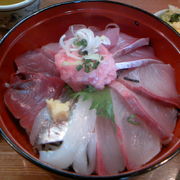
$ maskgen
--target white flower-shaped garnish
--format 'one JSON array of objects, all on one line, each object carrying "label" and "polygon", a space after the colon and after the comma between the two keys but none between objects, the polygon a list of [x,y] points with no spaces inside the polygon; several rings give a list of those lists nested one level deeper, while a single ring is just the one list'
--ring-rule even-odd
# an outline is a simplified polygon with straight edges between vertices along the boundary
[{"label": "white flower-shaped garnish", "polygon": [[97,54],[99,46],[102,44],[105,45],[110,45],[111,43],[108,37],[104,36],[105,35],[99,36],[95,36],[94,32],[91,29],[87,28],[82,28],[80,29],[75,32],[74,33],[73,28],[71,28],[72,34],[75,36],[70,39],[66,41],[64,41],[64,40],[66,36],[64,34],[60,39],[60,44],[61,46],[65,51],[67,55],[68,56],[73,58],[80,59],[84,58],[83,55],[79,56],[74,55],[72,52],[74,51],[85,52],[86,55],[90,55]]}]

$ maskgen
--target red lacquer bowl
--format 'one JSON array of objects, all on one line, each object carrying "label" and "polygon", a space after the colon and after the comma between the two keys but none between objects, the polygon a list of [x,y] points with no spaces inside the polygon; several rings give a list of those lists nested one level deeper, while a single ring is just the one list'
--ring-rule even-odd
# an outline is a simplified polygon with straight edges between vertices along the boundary
[{"label": "red lacquer bowl", "polygon": [[[66,30],[69,25],[78,24],[92,25],[103,29],[107,23],[116,23],[120,25],[121,31],[137,37],[150,37],[152,46],[155,50],[156,56],[163,61],[170,64],[174,67],[176,74],[178,92],[180,92],[180,66],[179,52],[180,48],[180,37],[172,28],[151,14],[137,8],[124,4],[107,1],[90,1],[82,2],[84,1],[65,3],[55,5],[40,11],[25,19],[16,26],[1,40],[0,47],[0,127],[1,133],[8,143],[17,151],[26,158],[38,165],[46,169],[62,175],[71,177],[96,178],[103,178],[95,175],[83,176],[76,173],[64,170],[60,170],[52,167],[39,161],[37,154],[35,154],[26,134],[24,130],[18,125],[18,120],[14,119],[5,106],[3,98],[6,89],[3,84],[9,80],[11,73],[16,71],[14,63],[14,59],[26,51],[35,49],[41,47],[41,46],[51,42],[57,42],[59,38]],[[171,143],[162,149],[161,153],[158,155],[148,163],[138,169],[130,171],[126,171],[109,177],[114,178],[127,177],[141,174],[142,173],[147,172],[163,164],[176,155],[180,150],[180,121],[178,120],[174,133],[175,135]]]}]

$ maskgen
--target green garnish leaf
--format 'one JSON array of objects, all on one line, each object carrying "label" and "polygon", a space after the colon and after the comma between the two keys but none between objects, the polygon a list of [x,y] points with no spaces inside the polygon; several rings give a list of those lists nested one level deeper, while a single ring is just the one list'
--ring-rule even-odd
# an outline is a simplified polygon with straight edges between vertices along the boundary
[{"label": "green garnish leaf", "polygon": [[98,61],[97,61],[93,64],[92,68],[94,69],[98,69],[97,68],[100,62]]},{"label": "green garnish leaf", "polygon": [[91,69],[90,64],[86,63],[85,65],[84,63],[84,71],[87,73],[89,73]]},{"label": "green garnish leaf", "polygon": [[180,14],[179,13],[176,13],[172,14],[170,18],[170,22],[176,22],[180,21]]},{"label": "green garnish leaf", "polygon": [[102,117],[110,119],[114,122],[114,118],[113,107],[112,100],[110,92],[110,89],[107,87],[106,87],[102,90],[97,90],[92,86],[88,86],[88,87],[84,89],[85,90],[73,94],[74,99],[75,98],[82,97],[84,101],[87,100],[91,99],[92,101],[92,103],[90,109],[96,109],[96,114]]},{"label": "green garnish leaf", "polygon": [[83,40],[76,40],[73,42],[75,46],[79,46],[78,47],[82,46],[83,48],[87,47],[87,40],[85,39],[81,39]]},{"label": "green garnish leaf", "polygon": [[138,122],[134,120],[136,117],[136,115],[135,114],[131,114],[127,119],[127,123],[128,122],[131,124],[136,125],[140,125],[140,122]]},{"label": "green garnish leaf", "polygon": [[84,90],[84,91],[89,93],[96,92],[98,90],[96,88],[90,85],[88,85]]},{"label": "green garnish leaf", "polygon": [[83,59],[83,64],[76,66],[76,70],[79,71],[83,68],[84,70],[84,72],[88,73],[95,69],[97,69],[97,68],[100,63],[99,61],[88,59]]},{"label": "green garnish leaf", "polygon": [[84,67],[82,65],[78,65],[77,67],[76,65],[76,70],[79,71]]}]

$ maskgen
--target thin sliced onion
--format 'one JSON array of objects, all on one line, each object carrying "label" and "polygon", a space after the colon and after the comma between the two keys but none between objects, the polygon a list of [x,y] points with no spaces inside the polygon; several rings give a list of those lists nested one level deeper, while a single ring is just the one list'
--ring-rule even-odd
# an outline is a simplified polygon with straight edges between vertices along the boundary
[{"label": "thin sliced onion", "polygon": [[112,27],[116,28],[120,28],[119,25],[118,25],[115,23],[110,23],[106,25],[105,29],[112,28]]},{"label": "thin sliced onion", "polygon": [[[75,36],[75,32],[80,29],[84,28],[88,28],[84,25],[82,24],[77,24],[75,25],[71,25],[69,28],[70,32]],[[75,30],[74,31],[74,27],[78,28],[77,27],[79,28]]]},{"label": "thin sliced onion", "polygon": [[64,35],[62,35],[59,41],[60,46],[64,49],[65,49],[65,45],[64,40],[66,37],[65,33]]},{"label": "thin sliced onion", "polygon": [[67,42],[64,41],[66,37],[65,33],[63,36],[61,36],[59,43],[62,48],[64,49],[67,55],[68,56],[73,58],[78,59],[80,60],[81,58],[75,55],[70,52],[71,48],[72,45],[75,39],[76,38],[72,38],[66,41]]},{"label": "thin sliced onion", "polygon": [[[104,36],[95,36],[93,31],[91,29],[87,28],[82,28],[78,30],[75,32],[73,28],[71,25],[70,30],[74,36],[74,37],[70,39],[65,41],[66,36],[65,34],[61,37],[59,42],[61,46],[65,51],[67,55],[68,56],[77,59],[81,59],[81,57],[77,56],[72,53],[74,51],[78,51],[80,50],[89,52],[87,53],[89,54],[93,54],[99,51],[98,50],[98,49],[101,44],[108,45],[112,44],[111,43],[108,37]],[[75,40],[83,40],[84,38],[87,42],[87,46],[85,47],[80,46],[80,47],[75,46],[73,43]]]}]

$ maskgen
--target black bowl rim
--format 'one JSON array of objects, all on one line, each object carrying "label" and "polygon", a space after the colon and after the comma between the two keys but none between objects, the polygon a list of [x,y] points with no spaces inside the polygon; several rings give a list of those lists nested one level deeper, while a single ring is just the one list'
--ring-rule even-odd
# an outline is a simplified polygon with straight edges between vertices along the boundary
[{"label": "black bowl rim", "polygon": [[[25,158],[32,162],[33,163],[47,170],[62,176],[79,179],[85,178],[92,179],[96,178],[101,179],[109,179],[109,178],[113,179],[130,177],[140,175],[144,173],[146,173],[163,165],[180,153],[180,147],[171,154],[163,159],[163,160],[156,163],[157,164],[152,165],[149,167],[144,168],[134,172],[132,172],[121,174],[105,176],[91,175],[82,175],[75,173],[70,172],[54,168],[34,158],[24,151],[9,138],[1,128],[0,129],[0,133],[6,142],[17,152]],[[21,24],[30,18],[40,13],[52,8],[64,5],[66,5],[74,3],[79,3],[88,2],[86,3],[95,2],[101,2],[106,3],[117,4],[131,8],[144,13],[154,18],[159,21],[173,31],[180,37],[180,34],[173,28],[167,23],[162,20],[149,12],[146,11],[137,7],[119,2],[102,0],[74,0],[76,1],[71,1],[54,4],[45,8],[41,9],[26,17],[20,21],[12,28],[8,31],[0,41],[0,45],[1,45],[11,32],[12,32]]]}]

